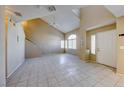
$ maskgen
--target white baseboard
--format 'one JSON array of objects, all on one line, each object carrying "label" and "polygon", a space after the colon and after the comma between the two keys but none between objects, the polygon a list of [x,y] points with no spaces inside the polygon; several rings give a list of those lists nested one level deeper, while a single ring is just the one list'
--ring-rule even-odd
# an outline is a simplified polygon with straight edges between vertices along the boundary
[{"label": "white baseboard", "polygon": [[8,76],[7,74],[7,78],[8,78],[20,67],[25,61],[23,62],[18,65],[17,66]]}]

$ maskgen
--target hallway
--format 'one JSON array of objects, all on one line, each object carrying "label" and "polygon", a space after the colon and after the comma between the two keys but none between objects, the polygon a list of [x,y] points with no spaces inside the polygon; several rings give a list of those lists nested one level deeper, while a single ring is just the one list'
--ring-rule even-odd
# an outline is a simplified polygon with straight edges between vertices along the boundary
[{"label": "hallway", "polygon": [[89,63],[82,61],[77,57],[73,55],[67,54],[56,54],[52,55],[49,55],[38,58],[27,59],[26,61],[13,75],[8,78],[7,85],[9,87],[88,87],[95,86],[99,87],[106,86],[104,87],[111,86],[124,86],[124,77],[119,75],[116,75],[115,73],[115,69],[110,68],[103,65],[98,64],[94,63]]}]

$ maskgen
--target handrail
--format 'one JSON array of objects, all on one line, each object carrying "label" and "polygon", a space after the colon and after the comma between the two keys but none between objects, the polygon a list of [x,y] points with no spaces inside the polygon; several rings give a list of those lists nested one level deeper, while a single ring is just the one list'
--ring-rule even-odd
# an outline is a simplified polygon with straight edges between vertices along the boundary
[{"label": "handrail", "polygon": [[27,38],[25,39],[30,42],[36,46],[40,49],[41,49],[36,43],[31,40]]},{"label": "handrail", "polygon": [[26,40],[34,44],[34,45],[38,45],[35,43],[31,40],[27,38],[26,39]]},{"label": "handrail", "polygon": [[40,54],[42,53],[41,50],[42,50],[36,43],[31,40],[27,38],[25,40],[29,41],[31,43],[36,46],[39,50]]}]

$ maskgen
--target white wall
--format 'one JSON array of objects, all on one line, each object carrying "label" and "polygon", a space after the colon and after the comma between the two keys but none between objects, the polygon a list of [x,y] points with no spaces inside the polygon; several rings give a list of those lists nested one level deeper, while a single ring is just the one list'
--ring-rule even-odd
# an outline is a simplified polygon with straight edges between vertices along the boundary
[{"label": "white wall", "polygon": [[0,87],[3,86],[5,86],[6,81],[5,78],[5,31],[4,18],[4,6],[0,6]]},{"label": "white wall", "polygon": [[20,65],[24,62],[25,58],[25,37],[23,29],[21,23],[16,23],[15,27],[9,20],[8,22],[8,32],[7,47],[7,77],[9,77]]}]

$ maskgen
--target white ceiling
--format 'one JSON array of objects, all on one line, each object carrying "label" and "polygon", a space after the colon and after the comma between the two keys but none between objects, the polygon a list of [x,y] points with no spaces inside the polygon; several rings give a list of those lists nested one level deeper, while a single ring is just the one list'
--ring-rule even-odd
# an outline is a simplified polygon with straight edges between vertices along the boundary
[{"label": "white ceiling", "polygon": [[124,5],[105,5],[105,6],[113,15],[117,17],[124,16]]},{"label": "white ceiling", "polygon": [[49,13],[45,8],[39,9],[37,6],[33,5],[9,5],[11,6],[6,6],[6,9],[10,11],[15,12],[21,13],[22,17],[18,17],[11,15],[14,19],[16,22],[20,22],[21,21],[33,19],[43,17],[41,16],[45,16],[49,14]]},{"label": "white ceiling", "polygon": [[[19,22],[32,19],[39,18],[40,18],[49,24],[61,31],[65,33],[73,30],[79,28],[80,24],[80,17],[79,19],[80,12],[80,8],[83,7],[88,7],[85,5],[55,5],[56,11],[51,13],[52,12],[49,12],[47,8],[48,8],[48,5],[19,5],[14,5],[12,6],[6,6],[6,9],[12,12],[16,12],[21,14],[22,16],[23,17],[16,16],[11,13],[10,17],[11,16],[16,22]],[[114,16],[118,17],[120,16],[124,16],[124,10],[123,12],[124,6],[120,5],[105,5],[105,6]]]},{"label": "white ceiling", "polygon": [[[53,13],[53,14],[46,16],[42,17],[43,20],[52,25],[55,27],[57,27],[60,31],[64,32],[68,32],[73,30],[79,27],[80,25],[80,21],[79,16],[75,14],[72,10],[73,9],[78,8],[80,7],[72,6],[55,6],[56,8],[56,12]],[[53,24],[54,21],[55,24]]]},{"label": "white ceiling", "polygon": [[[33,5],[14,5],[16,6],[12,5],[14,6],[6,6],[6,9],[11,11],[13,12],[17,12],[22,14],[22,17],[12,16],[11,16],[16,22],[20,22],[21,21],[33,19],[38,18],[40,18],[45,21],[49,24],[61,31],[65,33],[73,30],[79,28],[80,24],[80,20],[79,18],[80,12],[79,12],[81,7],[87,7],[84,5],[55,5],[56,11],[53,13],[49,12],[47,9],[48,5],[39,5],[41,6],[37,5],[39,6]],[[53,24],[54,23],[56,24]]]}]

